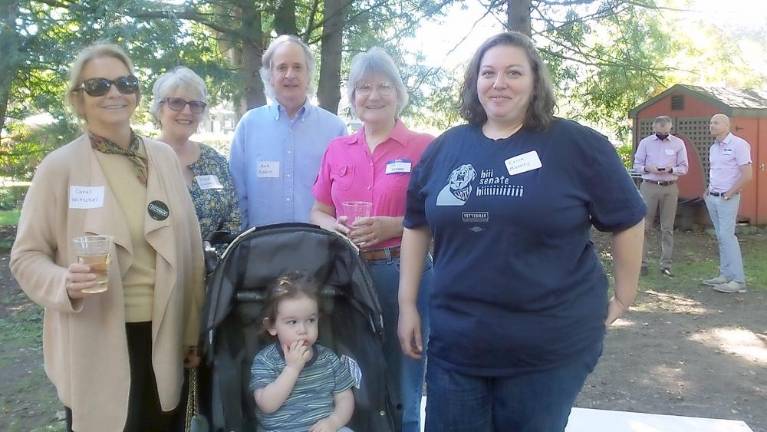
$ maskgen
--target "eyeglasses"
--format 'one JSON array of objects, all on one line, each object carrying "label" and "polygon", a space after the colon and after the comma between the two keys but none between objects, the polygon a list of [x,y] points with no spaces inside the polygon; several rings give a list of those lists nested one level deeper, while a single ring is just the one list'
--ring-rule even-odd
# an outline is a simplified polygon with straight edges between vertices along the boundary
[{"label": "eyeglasses", "polygon": [[356,93],[362,96],[368,96],[372,93],[374,89],[381,95],[388,96],[394,93],[394,87],[392,83],[386,82],[382,82],[377,84],[367,83],[363,83],[359,85],[355,88]]},{"label": "eyeglasses", "polygon": [[89,96],[96,97],[102,96],[108,93],[113,84],[121,94],[136,94],[139,90],[139,83],[137,77],[130,75],[125,75],[112,80],[105,78],[93,78],[85,80],[76,88],[72,91],[77,91],[84,90]]},{"label": "eyeglasses", "polygon": [[185,99],[177,97],[167,97],[162,100],[161,103],[165,103],[170,109],[174,111],[179,112],[183,111],[186,105],[189,105],[190,111],[194,114],[198,114],[202,113],[205,109],[207,105],[205,102],[193,100],[191,101],[186,101]]}]

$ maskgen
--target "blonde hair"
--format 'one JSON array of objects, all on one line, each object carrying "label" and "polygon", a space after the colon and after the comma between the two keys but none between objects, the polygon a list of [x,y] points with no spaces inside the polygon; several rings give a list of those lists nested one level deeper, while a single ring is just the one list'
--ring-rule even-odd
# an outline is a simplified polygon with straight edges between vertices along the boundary
[{"label": "blonde hair", "polygon": [[[105,42],[97,42],[81,50],[78,54],[74,62],[70,65],[69,72],[69,81],[65,99],[65,104],[70,107],[80,120],[84,120],[78,105],[79,100],[75,101],[76,97],[82,98],[82,92],[75,91],[82,85],[81,74],[88,62],[94,59],[104,57],[111,57],[116,59],[125,65],[130,74],[134,74],[134,68],[131,60],[121,47],[111,43]],[[137,105],[140,100],[141,95],[140,90],[136,93],[137,99]]]}]

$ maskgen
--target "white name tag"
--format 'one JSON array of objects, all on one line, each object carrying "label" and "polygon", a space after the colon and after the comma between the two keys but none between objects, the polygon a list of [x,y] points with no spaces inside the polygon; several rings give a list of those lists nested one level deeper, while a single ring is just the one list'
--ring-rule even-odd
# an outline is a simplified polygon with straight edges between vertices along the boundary
[{"label": "white name tag", "polygon": [[264,178],[276,178],[280,176],[280,161],[259,161],[257,168],[257,177]]},{"label": "white name tag", "polygon": [[80,209],[86,209],[99,208],[103,207],[104,199],[104,186],[70,186],[69,193],[69,208]]},{"label": "white name tag", "polygon": [[664,150],[666,155],[671,156],[675,155],[675,151],[672,149],[666,149]]},{"label": "white name tag", "polygon": [[387,162],[385,174],[406,173],[410,173],[412,164],[409,160],[396,160]]},{"label": "white name tag", "polygon": [[504,160],[507,168],[509,175],[514,175],[540,168],[542,164],[536,151],[530,151],[530,152]]},{"label": "white name tag", "polygon": [[195,177],[195,181],[196,181],[200,189],[204,190],[213,189],[223,189],[223,186],[216,175],[201,175]]},{"label": "white name tag", "polygon": [[728,156],[733,154],[733,149],[731,148],[723,148],[722,151],[723,155],[727,155]]}]

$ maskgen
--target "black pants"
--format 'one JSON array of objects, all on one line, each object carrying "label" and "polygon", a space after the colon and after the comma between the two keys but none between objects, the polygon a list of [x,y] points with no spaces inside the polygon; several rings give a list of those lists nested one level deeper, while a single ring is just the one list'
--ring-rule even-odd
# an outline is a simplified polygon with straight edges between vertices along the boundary
[{"label": "black pants", "polygon": [[[130,367],[131,381],[128,411],[124,432],[168,432],[174,412],[163,412],[160,405],[155,376],[152,365],[152,322],[142,322],[140,323],[127,323],[126,327]],[[67,431],[72,432],[72,410],[66,406],[66,413]]]}]

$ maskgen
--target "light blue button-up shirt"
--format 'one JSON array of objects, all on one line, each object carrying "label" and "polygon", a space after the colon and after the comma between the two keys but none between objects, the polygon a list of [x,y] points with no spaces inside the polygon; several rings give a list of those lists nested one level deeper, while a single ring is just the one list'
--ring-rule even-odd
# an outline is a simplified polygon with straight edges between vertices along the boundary
[{"label": "light blue button-up shirt", "polygon": [[284,108],[276,103],[259,107],[248,111],[237,125],[230,153],[230,170],[239,199],[243,229],[275,223],[290,222],[308,222],[310,211],[314,201],[311,190],[319,169],[321,159],[330,140],[338,136],[346,135],[346,127],[339,117],[307,102],[298,112],[294,118],[289,118]]}]

